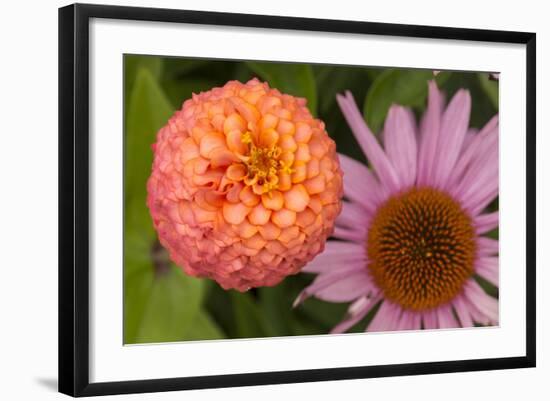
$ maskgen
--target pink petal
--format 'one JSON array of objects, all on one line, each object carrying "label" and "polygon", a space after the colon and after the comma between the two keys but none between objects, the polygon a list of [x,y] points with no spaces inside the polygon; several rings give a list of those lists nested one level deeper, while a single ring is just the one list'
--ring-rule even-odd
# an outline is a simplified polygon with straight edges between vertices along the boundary
[{"label": "pink petal", "polygon": [[[414,113],[411,109],[407,108],[405,108],[406,116],[414,130],[414,135],[417,151],[417,155],[416,159],[418,159],[418,149],[420,141],[420,132],[419,127],[417,123],[415,114]],[[415,166],[415,171],[417,171],[417,166]]]},{"label": "pink petal", "polygon": [[498,174],[498,148],[495,147],[487,152],[474,163],[470,167],[458,185],[457,185],[449,191],[462,202],[463,208],[470,212],[474,216],[480,213],[498,194],[499,175]]},{"label": "pink petal", "polygon": [[345,228],[340,226],[336,226],[332,236],[335,238],[348,241],[357,242],[365,241],[367,236],[367,226],[358,226],[351,228]]},{"label": "pink petal", "polygon": [[374,168],[382,184],[392,192],[398,191],[400,187],[397,174],[387,156],[378,142],[364,121],[358,109],[352,94],[348,90],[345,97],[341,95],[337,95],[337,100],[342,111],[353,133],[367,158]]},{"label": "pink petal", "polygon": [[478,310],[469,300],[465,301],[470,314],[473,321],[480,324],[487,325],[491,325],[492,323],[490,319],[483,313]]},{"label": "pink petal", "polygon": [[[465,289],[463,293],[460,297],[455,298],[455,300],[460,298],[463,303],[464,308],[466,309],[468,314],[472,320],[474,322],[482,324],[487,325],[491,324],[491,320],[483,313],[479,311],[471,301],[467,298]],[[468,281],[474,281],[472,278]]]},{"label": "pink petal", "polygon": [[420,330],[422,326],[422,314],[418,313],[416,313],[414,314],[413,327],[410,329],[415,330]]},{"label": "pink petal", "polygon": [[340,165],[344,173],[344,195],[349,199],[362,205],[371,215],[375,211],[381,200],[387,196],[383,187],[378,181],[372,172],[363,164],[343,154],[339,154]]},{"label": "pink petal", "polygon": [[339,216],[337,217],[336,222],[337,225],[347,227],[356,227],[358,224],[366,229],[369,225],[370,219],[370,214],[366,212],[364,208],[359,205],[360,204],[350,202],[342,201],[342,210]]},{"label": "pink petal", "polygon": [[491,213],[479,215],[474,218],[474,223],[476,230],[476,234],[483,234],[492,230],[498,227],[499,223],[499,213],[500,212],[496,211]]},{"label": "pink petal", "polygon": [[435,162],[432,166],[433,170],[433,185],[440,188],[444,187],[453,169],[460,153],[469,122],[471,103],[470,95],[468,91],[461,89],[455,95],[449,104],[443,115],[441,125],[441,131],[439,136],[435,158]]},{"label": "pink petal", "polygon": [[435,309],[433,309],[423,312],[422,321],[423,319],[424,328],[427,329],[435,329],[439,328],[439,325],[437,319],[437,313]]},{"label": "pink petal", "polygon": [[[451,184],[455,184],[461,179],[469,165],[476,156],[484,153],[479,151],[485,141],[493,135],[498,135],[498,115],[496,115],[484,126],[478,134],[472,135],[466,135],[463,148],[460,156],[451,175],[449,182]],[[471,133],[472,129],[467,132]]]},{"label": "pink petal", "polygon": [[340,271],[340,269],[345,268],[364,269],[367,264],[366,252],[365,245],[356,243],[336,241],[327,241],[325,250],[318,255],[304,267],[302,271],[310,273],[326,273],[332,270]]},{"label": "pink petal", "polygon": [[464,205],[466,210],[470,210],[471,214],[474,215],[478,214],[486,208],[499,194],[498,181],[498,177],[492,181],[493,184],[491,188],[486,187],[485,193],[479,195],[479,199],[474,200],[468,205]]},{"label": "pink petal", "polygon": [[397,330],[419,330],[421,327],[421,313],[407,310],[404,310],[401,315],[397,328]]},{"label": "pink petal", "polygon": [[412,320],[414,315],[404,310],[401,315],[397,324],[396,330],[407,330],[411,329],[412,324]]},{"label": "pink petal", "polygon": [[367,331],[371,332],[378,331],[392,331],[397,329],[402,308],[396,304],[392,303],[386,299],[381,305],[379,309],[376,313],[374,317],[367,327]]},{"label": "pink petal", "polygon": [[365,297],[361,297],[349,306],[348,312],[345,318],[337,325],[331,330],[331,334],[335,334],[342,333],[346,331],[361,320],[380,299],[380,296],[371,298]]},{"label": "pink petal", "polygon": [[416,128],[407,111],[404,107],[393,105],[389,109],[384,128],[386,153],[398,175],[401,185],[407,187],[414,185],[416,178],[417,152],[416,133]]},{"label": "pink petal", "polygon": [[460,327],[453,314],[452,308],[450,304],[445,304],[447,305],[442,305],[436,309],[438,318],[439,328],[453,328]]},{"label": "pink petal", "polygon": [[484,210],[490,202],[498,196],[499,191],[498,152],[487,154],[486,164],[477,171],[477,176],[472,175],[464,178],[465,187],[463,191],[458,192],[457,196],[461,199],[463,208],[475,216]]},{"label": "pink petal", "polygon": [[[370,277],[366,269],[361,270],[355,270],[351,272],[344,277],[339,277],[338,279],[334,279],[329,285],[321,285],[311,294],[316,297],[325,301],[332,302],[348,302],[370,293],[374,287]],[[310,287],[314,287],[316,281],[322,277],[318,277]]]},{"label": "pink petal", "polygon": [[462,202],[464,208],[475,216],[485,208],[489,202],[493,200],[498,193],[498,170],[499,166],[498,143],[498,126],[495,126],[499,120],[488,123],[484,129],[479,133],[474,142],[467,150],[463,158],[458,162],[454,178],[449,180],[451,184],[449,187],[450,192]]},{"label": "pink petal", "polygon": [[[366,272],[366,269],[360,269],[358,265],[347,265],[343,266],[339,266],[338,269],[335,269],[326,273],[319,274],[315,280],[299,294],[293,303],[294,308],[311,296],[324,289],[337,283],[341,280],[354,276],[358,271],[360,275]],[[364,295],[369,293],[370,289],[366,289]]]},{"label": "pink petal", "polygon": [[493,284],[498,287],[499,285],[499,257],[482,257],[477,260],[475,264],[475,269],[476,273]]},{"label": "pink petal", "polygon": [[498,300],[485,293],[483,289],[473,279],[469,279],[464,286],[464,296],[470,308],[470,313],[475,320],[484,324],[498,323]]},{"label": "pink petal", "polygon": [[483,237],[478,237],[477,242],[477,252],[479,256],[491,256],[499,254],[499,241],[491,238]]},{"label": "pink petal", "polygon": [[466,133],[463,143],[462,149],[461,151],[462,155],[465,151],[471,144],[475,138],[478,133],[478,130],[474,128],[469,128]]},{"label": "pink petal", "polygon": [[498,151],[498,119],[496,115],[476,136],[469,147],[461,154],[460,158],[456,164],[452,176],[452,182],[455,184],[463,180],[465,174],[473,171],[485,162],[487,152],[493,151]]},{"label": "pink petal", "polygon": [[438,89],[435,81],[429,81],[428,103],[427,110],[422,120],[421,127],[420,145],[418,151],[417,185],[422,186],[429,185],[432,181],[431,179],[433,172],[432,166],[435,159],[440,128],[443,106],[443,95]]},{"label": "pink petal", "polygon": [[473,327],[474,323],[470,314],[468,306],[464,300],[462,295],[455,298],[452,302],[453,302],[454,309],[460,321],[462,327]]}]

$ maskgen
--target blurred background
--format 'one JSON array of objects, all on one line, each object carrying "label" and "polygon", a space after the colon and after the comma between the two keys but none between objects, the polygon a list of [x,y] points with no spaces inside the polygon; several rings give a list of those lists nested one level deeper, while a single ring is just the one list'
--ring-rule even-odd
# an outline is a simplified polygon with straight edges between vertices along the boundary
[{"label": "blurred background", "polygon": [[[170,261],[167,253],[158,242],[146,204],[146,183],[151,170],[153,154],[151,148],[157,132],[191,94],[205,91],[234,79],[245,82],[255,76],[284,93],[305,97],[312,114],[325,122],[329,135],[336,141],[338,150],[366,164],[365,159],[336,103],[336,94],[348,90],[352,92],[370,128],[376,133],[381,129],[389,106],[393,103],[411,107],[418,118],[426,107],[427,81],[434,78],[432,70],[420,70],[322,65],[232,61],[133,55],[124,55],[125,178],[124,231],[124,340],[125,344],[196,340],[325,334],[343,318],[348,305],[324,302],[311,297],[294,310],[291,305],[299,293],[315,276],[304,273],[289,277],[275,287],[254,289],[244,293],[223,290],[213,281],[189,277]],[[491,79],[487,73],[442,71],[435,78],[448,99],[460,88],[468,88],[472,97],[471,127],[481,128],[498,110],[498,81]],[[375,307],[364,319],[348,332],[363,332],[375,311]],[[498,289],[478,278],[484,290],[498,298]],[[498,210],[498,198],[489,209]],[[489,236],[499,238],[497,228]]]}]

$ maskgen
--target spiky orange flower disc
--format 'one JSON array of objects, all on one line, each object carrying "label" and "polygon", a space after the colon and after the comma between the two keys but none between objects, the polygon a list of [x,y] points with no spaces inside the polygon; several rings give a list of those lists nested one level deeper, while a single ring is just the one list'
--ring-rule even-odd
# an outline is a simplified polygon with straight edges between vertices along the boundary
[{"label": "spiky orange flower disc", "polygon": [[443,192],[429,187],[417,188],[413,188],[392,197],[378,209],[371,224],[367,242],[367,248],[370,260],[368,267],[377,285],[383,290],[385,297],[407,309],[422,310],[433,308],[450,301],[461,292],[464,284],[472,275],[476,252],[475,231],[471,219],[455,200]]},{"label": "spiky orange flower disc", "polygon": [[254,287],[275,285],[288,275],[297,273],[309,261],[322,251],[327,237],[332,233],[335,219],[341,210],[342,178],[334,143],[328,136],[323,122],[312,117],[304,99],[285,94],[254,78],[245,84],[236,81],[197,95],[193,95],[159,132],[154,146],[154,164],[148,183],[148,204],[161,244],[169,251],[171,259],[189,275],[214,279],[225,289],[233,288],[242,291]]}]

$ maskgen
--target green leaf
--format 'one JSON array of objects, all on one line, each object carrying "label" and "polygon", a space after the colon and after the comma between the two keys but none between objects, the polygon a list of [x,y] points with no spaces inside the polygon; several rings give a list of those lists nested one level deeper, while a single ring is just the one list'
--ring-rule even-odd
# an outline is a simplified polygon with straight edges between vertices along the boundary
[{"label": "green leaf", "polygon": [[264,80],[268,81],[271,87],[277,88],[282,92],[297,96],[303,97],[307,99],[307,105],[310,111],[314,116],[317,115],[317,95],[315,81],[311,66],[304,64],[291,64],[260,62],[247,62],[248,67],[257,74]]},{"label": "green leaf", "polygon": [[163,73],[164,77],[175,79],[182,77],[186,77],[190,75],[195,73],[195,71],[213,62],[208,60],[202,59],[188,59],[172,57],[166,57],[161,60],[163,60]]},{"label": "green leaf", "polygon": [[149,70],[144,68],[138,68],[135,83],[128,101],[128,112],[126,124],[125,161],[125,205],[134,200],[144,204],[146,197],[146,183],[151,170],[153,155],[151,146],[155,141],[157,132],[168,120],[174,111],[173,107]]},{"label": "green leaf", "polygon": [[450,101],[459,89],[465,89],[469,91],[471,96],[471,104],[470,127],[477,128],[483,127],[495,114],[496,110],[491,101],[482,88],[477,73],[465,72],[453,72],[451,77],[440,87],[446,94],[447,101]]},{"label": "green leaf", "polygon": [[311,297],[300,305],[300,311],[321,324],[328,331],[342,320],[346,313],[350,303],[335,303],[323,301],[313,297]]},{"label": "green leaf", "polygon": [[156,240],[156,236],[148,209],[146,206],[144,198],[137,199],[133,198],[126,205],[124,216],[124,250],[125,274],[130,274],[136,271],[136,267],[140,270],[145,269],[144,265],[150,268],[152,245]]},{"label": "green leaf", "polygon": [[499,227],[498,227],[494,229],[485,234],[484,235],[490,238],[498,240],[499,238]]},{"label": "green leaf", "polygon": [[405,106],[419,106],[425,103],[428,89],[427,81],[434,78],[432,70],[411,70],[389,69],[377,76],[366,96],[363,113],[368,125],[373,132],[379,132],[381,129],[387,114],[389,107],[393,104],[399,104]]},{"label": "green leaf", "polygon": [[207,340],[222,339],[226,337],[219,327],[210,316],[208,313],[201,310],[197,315],[184,334],[185,340]]},{"label": "green leaf", "polygon": [[137,73],[139,69],[147,69],[155,79],[159,79],[163,71],[163,63],[161,58],[156,56],[132,55],[124,55],[124,85],[125,99],[128,99],[135,83]]},{"label": "green leaf", "polygon": [[132,260],[126,260],[124,284],[124,340],[126,344],[137,343],[217,339],[226,337],[223,332],[202,307],[205,292],[208,282],[184,275],[176,265],[171,265],[168,271],[155,273],[155,269],[151,262],[138,263]]},{"label": "green leaf", "polygon": [[293,302],[302,290],[312,282],[313,274],[300,274],[285,279],[283,282],[273,287],[263,287],[258,290],[259,298],[259,306],[263,314],[268,317],[266,321],[274,336],[326,334],[343,318],[349,305],[332,303],[321,301],[314,298],[310,298],[296,308],[292,307]]},{"label": "green leaf", "polygon": [[146,203],[146,185],[152,162],[152,151],[150,147],[154,141],[157,130],[168,121],[172,109],[158,85],[149,69],[140,66],[136,72],[135,82],[127,102],[127,110],[125,156],[125,203],[124,224],[125,228],[124,245],[125,277],[130,277],[134,274],[146,272],[150,274],[153,270],[151,263],[151,247],[156,237]]},{"label": "green leaf", "polygon": [[267,323],[275,336],[279,336],[288,335],[290,331],[290,321],[293,313],[292,306],[292,299],[285,282],[283,282],[278,285],[273,287],[264,287],[259,289],[259,304],[263,313],[268,316]]},{"label": "green leaf", "polygon": [[367,74],[370,78],[370,79],[374,81],[381,73],[385,71],[385,69],[383,68],[365,68]]},{"label": "green leaf", "polygon": [[[169,271],[156,276],[149,290],[148,300],[139,319],[135,342],[140,343],[181,341],[186,339],[186,332],[196,337],[197,331],[193,332],[192,325],[196,323],[196,319],[204,319],[197,316],[201,313],[201,307],[204,285],[202,280],[185,275],[178,267],[171,265]],[[127,302],[137,301],[127,298]]]},{"label": "green leaf", "polygon": [[336,103],[336,94],[343,93],[348,90],[352,91],[357,98],[363,99],[372,80],[369,73],[370,69],[361,67],[331,66],[320,65],[313,67],[318,90],[321,95],[318,100],[318,106],[319,114],[323,116],[323,120],[326,124],[327,115],[334,111],[341,113]]},{"label": "green leaf", "polygon": [[254,73],[251,69],[250,66],[245,63],[236,63],[233,68],[231,72],[231,78],[229,79],[234,79],[244,83],[255,77],[258,77],[258,74]]},{"label": "green leaf", "polygon": [[135,343],[143,314],[149,300],[154,278],[153,277],[153,269],[150,263],[141,264],[125,261],[124,290],[124,344]]},{"label": "green leaf", "polygon": [[491,102],[494,107],[498,112],[499,109],[499,85],[498,81],[489,79],[489,74],[485,73],[478,73],[477,76],[481,87]]},{"label": "green leaf", "polygon": [[177,105],[177,109],[181,107],[184,101],[191,98],[193,93],[198,93],[209,90],[218,85],[217,81],[212,79],[194,78],[187,78],[178,80],[172,79],[162,80],[162,86],[167,96],[173,105]]},{"label": "green leaf", "polygon": [[474,279],[486,293],[494,298],[499,298],[499,288],[481,276],[477,275],[473,275]]},{"label": "green leaf", "polygon": [[235,291],[231,291],[231,299],[233,311],[237,328],[237,337],[242,338],[264,337],[270,335],[268,327],[265,320],[266,318],[249,293],[239,293]]}]

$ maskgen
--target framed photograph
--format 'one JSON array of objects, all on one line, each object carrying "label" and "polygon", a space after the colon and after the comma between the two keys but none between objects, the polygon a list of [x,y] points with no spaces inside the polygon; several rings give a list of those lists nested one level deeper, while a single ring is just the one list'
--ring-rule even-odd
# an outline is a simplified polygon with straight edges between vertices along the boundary
[{"label": "framed photograph", "polygon": [[531,33],[223,13],[77,4],[59,9],[59,391],[74,396],[83,396],[531,367],[535,364],[535,34]]}]

